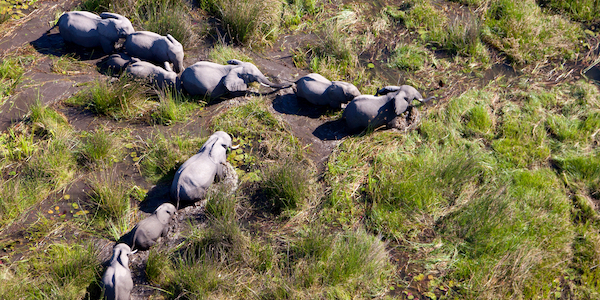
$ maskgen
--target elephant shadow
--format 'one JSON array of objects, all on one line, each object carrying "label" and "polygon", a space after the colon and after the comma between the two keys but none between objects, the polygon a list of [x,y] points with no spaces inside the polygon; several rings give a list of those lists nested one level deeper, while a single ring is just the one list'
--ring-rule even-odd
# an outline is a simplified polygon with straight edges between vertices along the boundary
[{"label": "elephant shadow", "polygon": [[277,95],[272,102],[273,108],[278,112],[284,114],[289,114],[294,115],[303,116],[315,119],[320,117],[325,114],[327,114],[335,110],[328,106],[314,105],[303,99],[299,99],[296,95],[292,93],[282,95]]},{"label": "elephant shadow", "polygon": [[320,125],[313,131],[313,135],[318,138],[324,141],[340,140],[348,136],[353,135],[353,133],[349,131],[344,120],[342,119],[336,119],[338,120],[329,121]]},{"label": "elephant shadow", "polygon": [[96,60],[106,56],[101,47],[89,48],[82,47],[71,43],[65,42],[60,33],[46,33],[30,43],[31,46],[38,52],[45,55],[78,57],[82,60]]},{"label": "elephant shadow", "polygon": [[139,205],[139,210],[140,210],[146,213],[153,213],[158,207],[164,203],[173,203],[170,197],[170,193],[171,181],[164,181],[154,186],[147,192],[145,197],[143,201]]}]

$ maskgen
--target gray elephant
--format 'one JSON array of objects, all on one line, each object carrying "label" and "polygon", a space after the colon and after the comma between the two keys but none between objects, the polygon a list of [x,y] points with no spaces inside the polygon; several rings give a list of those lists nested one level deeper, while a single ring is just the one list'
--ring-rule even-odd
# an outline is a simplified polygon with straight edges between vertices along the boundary
[{"label": "gray elephant", "polygon": [[129,266],[129,260],[128,255],[133,254],[129,246],[123,243],[119,243],[114,247],[112,256],[110,263],[103,276],[102,281],[104,288],[104,298],[110,300],[129,300],[131,291],[133,288],[133,282]]},{"label": "gray elephant", "polygon": [[133,63],[129,64],[125,71],[128,75],[129,74],[135,78],[145,79],[156,85],[160,88],[167,87],[173,87],[177,89],[179,88],[179,79],[176,73],[171,70],[169,64],[165,63],[165,69],[148,62],[142,61],[136,58],[133,58]]},{"label": "gray elephant", "polygon": [[90,12],[82,11],[72,11],[63,13],[54,27],[58,26],[61,35],[66,42],[70,42],[85,47],[96,47],[101,46],[105,53],[112,53],[115,49],[115,44],[120,38],[124,38],[135,31],[130,21],[126,18],[118,14],[105,12],[99,15]]},{"label": "gray elephant", "polygon": [[343,103],[344,105],[358,96],[361,95],[358,89],[353,84],[340,81],[331,81],[319,74],[315,73],[311,73],[303,77],[296,81],[296,86],[295,90],[297,97],[302,98],[313,104],[320,105],[328,105],[334,108],[341,108]]},{"label": "gray elephant", "polygon": [[128,35],[123,46],[126,52],[133,57],[137,57],[143,60],[155,62],[162,65],[166,62],[169,62],[173,64],[173,71],[180,73],[183,69],[184,50],[182,45],[168,33],[167,36],[162,36],[153,32],[145,31],[139,31],[132,34]]},{"label": "gray elephant", "polygon": [[254,64],[233,59],[228,61],[228,66],[206,61],[198,62],[184,70],[181,76],[181,80],[183,89],[192,95],[208,96],[213,99],[215,99],[230,93],[236,94],[239,92],[246,92],[250,82],[258,82],[265,86],[279,89],[291,86],[290,84],[276,84],[268,80]]},{"label": "gray elephant", "polygon": [[217,131],[206,141],[197,154],[188,159],[176,172],[171,188],[171,197],[177,201],[178,208],[180,202],[195,202],[204,198],[208,188],[213,182],[216,175],[219,179],[223,179],[225,174],[224,170],[227,157],[227,150],[237,148],[232,146],[232,138],[225,132],[221,131]]},{"label": "gray elephant", "polygon": [[174,205],[170,203],[163,203],[154,211],[152,215],[139,222],[132,231],[133,233],[132,244],[134,249],[147,250],[155,244],[159,237],[163,237],[167,236],[170,221],[176,213],[176,209]]},{"label": "gray elephant", "polygon": [[[368,127],[376,128],[382,125],[387,125],[390,127],[396,127],[398,123],[397,117],[406,111],[411,105],[412,100],[415,99],[423,103],[435,98],[434,96],[424,99],[421,95],[414,87],[406,85],[401,86],[388,86],[379,90],[375,96],[367,95],[362,95],[355,98],[348,104],[343,113],[343,117],[346,121],[348,128],[352,131],[362,130]],[[382,94],[381,97],[376,95]]]},{"label": "gray elephant", "polygon": [[123,53],[117,53],[111,55],[103,61],[99,63],[99,67],[109,71],[113,75],[122,73],[126,69],[128,65],[140,60],[131,57]]}]

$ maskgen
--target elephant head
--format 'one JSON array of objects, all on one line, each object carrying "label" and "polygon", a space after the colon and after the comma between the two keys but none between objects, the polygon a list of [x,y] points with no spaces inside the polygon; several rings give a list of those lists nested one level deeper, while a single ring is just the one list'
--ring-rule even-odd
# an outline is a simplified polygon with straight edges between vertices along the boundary
[{"label": "elephant head", "polygon": [[176,208],[173,204],[169,203],[162,203],[154,212],[154,213],[161,224],[165,225],[168,224],[171,219],[176,212]]},{"label": "elephant head", "polygon": [[208,141],[202,147],[199,152],[203,152],[208,151],[208,156],[213,162],[218,164],[225,163],[227,155],[227,151],[232,147],[232,139],[230,135],[223,131],[218,131],[209,137]]},{"label": "elephant head", "polygon": [[105,28],[113,30],[117,33],[119,38],[123,38],[135,31],[130,20],[123,16],[115,13],[105,12],[99,15],[103,20],[107,20]]},{"label": "elephant head", "polygon": [[291,86],[291,84],[276,84],[268,80],[258,68],[254,64],[234,59],[227,61],[228,64],[237,66],[230,70],[228,74],[224,77],[223,82],[224,85],[230,92],[247,91],[247,85],[252,82],[258,82],[262,85],[279,89]]},{"label": "elephant head", "polygon": [[[423,99],[422,95],[413,87],[408,85],[404,85],[399,87],[385,87],[377,92],[383,91],[385,95],[386,94],[391,95],[394,99],[395,112],[398,115],[402,114],[408,107],[413,100],[417,100],[422,103],[424,103],[430,100],[435,98],[435,96],[431,96],[425,99]],[[391,92],[393,94],[388,94]]]},{"label": "elephant head", "polygon": [[127,244],[123,243],[118,243],[113,249],[113,255],[110,262],[110,265],[115,265],[113,264],[117,263],[123,266],[124,268],[129,269],[129,259],[128,255],[133,254],[138,251],[132,252],[130,247]]},{"label": "elephant head", "polygon": [[167,43],[168,45],[167,54],[169,61],[173,63],[173,71],[176,73],[180,73],[183,69],[184,50],[182,44],[180,43],[174,38],[169,34],[167,34]]}]

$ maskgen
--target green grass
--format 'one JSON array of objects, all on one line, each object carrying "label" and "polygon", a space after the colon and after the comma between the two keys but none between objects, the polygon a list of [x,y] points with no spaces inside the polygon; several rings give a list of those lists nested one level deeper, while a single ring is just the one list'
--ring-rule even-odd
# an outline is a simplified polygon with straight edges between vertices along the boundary
[{"label": "green grass", "polygon": [[79,106],[83,107],[97,114],[107,116],[117,120],[131,120],[137,118],[141,118],[151,107],[147,95],[149,91],[147,87],[134,81],[129,81],[127,76],[123,76],[113,83],[108,80],[98,80],[93,82],[88,91],[81,92],[65,102],[70,105]]},{"label": "green grass", "polygon": [[263,170],[262,175],[261,189],[272,204],[272,210],[276,213],[283,211],[300,209],[305,204],[309,195],[311,183],[307,166],[294,161],[281,162],[283,163],[268,166]]},{"label": "green grass", "polygon": [[4,98],[10,95],[16,87],[20,81],[25,71],[23,67],[22,60],[18,58],[4,57],[0,63],[0,104],[4,103]]},{"label": "green grass", "polygon": [[38,251],[27,263],[21,262],[14,262],[7,266],[2,266],[0,270],[3,275],[4,284],[0,286],[0,297],[7,299],[83,299],[88,293],[88,289],[93,288],[99,289],[99,283],[101,267],[97,257],[97,253],[93,245],[82,243],[82,245],[61,243],[54,243],[42,251]]},{"label": "green grass", "polygon": [[206,138],[194,137],[190,137],[189,134],[182,134],[167,137],[163,135],[158,135],[152,136],[147,139],[148,142],[141,146],[140,164],[142,168],[142,173],[148,180],[152,182],[171,181],[177,169],[190,157],[199,151]]},{"label": "green grass", "polygon": [[179,92],[172,90],[164,90],[158,92],[158,105],[153,113],[151,113],[152,120],[157,124],[166,125],[166,126],[171,125],[174,123],[180,123],[187,120],[192,112],[204,106],[204,102],[199,102],[197,103],[184,96]]},{"label": "green grass", "polygon": [[589,0],[567,0],[563,1],[549,0],[542,0],[538,1],[539,5],[544,8],[548,8],[554,11],[564,14],[574,20],[588,24],[596,23],[600,20],[598,15],[600,11],[600,5],[597,1]]},{"label": "green grass", "polygon": [[511,61],[520,64],[545,62],[552,59],[574,59],[576,53],[579,49],[579,41],[583,35],[582,28],[560,16],[551,16],[543,13],[540,7],[532,0],[522,1],[504,0],[492,1],[485,12],[485,27],[482,32],[484,41],[500,51],[504,52]]},{"label": "green grass", "polygon": [[221,20],[221,29],[224,35],[235,43],[245,45],[250,47],[255,46],[269,45],[280,33],[280,24],[279,19],[281,15],[283,7],[282,2],[271,0],[263,1],[243,0],[239,1],[231,0],[203,0],[198,3],[200,8],[217,17]]},{"label": "green grass", "polygon": [[90,189],[88,196],[95,211],[92,220],[96,229],[102,230],[106,230],[115,241],[124,234],[134,226],[136,209],[131,202],[131,198],[135,198],[137,189],[132,182],[128,182],[114,170],[113,171],[105,170],[92,175],[88,182]]},{"label": "green grass", "polygon": [[410,70],[414,71],[421,70],[426,67],[428,63],[431,63],[431,55],[429,51],[421,47],[415,45],[408,44],[396,46],[388,62],[388,66],[398,68],[402,70]]},{"label": "green grass", "polygon": [[82,134],[79,159],[80,163],[89,167],[92,169],[100,167],[109,166],[116,162],[119,162],[122,158],[121,142],[114,132],[109,132],[108,128],[100,127],[92,132],[83,132]]},{"label": "green grass", "polygon": [[208,55],[209,60],[216,63],[221,64],[227,64],[227,60],[236,59],[241,61],[253,63],[252,59],[247,55],[239,48],[237,48],[219,43],[217,43],[210,51]]}]

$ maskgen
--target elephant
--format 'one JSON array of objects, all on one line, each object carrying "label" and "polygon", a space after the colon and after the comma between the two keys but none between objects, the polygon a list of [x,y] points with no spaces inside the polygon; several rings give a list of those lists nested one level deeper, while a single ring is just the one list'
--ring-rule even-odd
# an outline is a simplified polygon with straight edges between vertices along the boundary
[{"label": "elephant", "polygon": [[135,78],[146,79],[155,84],[160,88],[167,87],[167,86],[174,87],[177,89],[179,88],[179,79],[176,72],[171,71],[169,64],[165,63],[166,70],[160,67],[148,62],[142,61],[136,58],[132,58],[134,62],[128,65],[125,71],[129,74]]},{"label": "elephant", "polygon": [[66,42],[70,42],[85,47],[96,47],[101,46],[105,53],[112,53],[115,49],[115,44],[120,38],[124,38],[135,31],[130,21],[125,17],[118,14],[105,12],[99,15],[85,11],[72,11],[62,14],[57,23],[53,28],[58,26],[61,35]]},{"label": "elephant", "polygon": [[127,67],[129,65],[140,60],[136,58],[133,58],[123,53],[118,53],[110,55],[107,59],[100,63],[99,62],[99,66],[108,71],[112,74],[119,74],[123,72]]},{"label": "elephant", "polygon": [[214,181],[215,175],[220,179],[224,179],[227,154],[227,150],[238,148],[232,146],[232,139],[228,133],[221,131],[217,131],[209,137],[209,139],[204,143],[199,152],[184,162],[177,171],[174,177],[171,188],[171,195],[173,199],[177,201],[177,208],[180,202],[195,202],[203,199],[209,187]]},{"label": "elephant", "polygon": [[134,249],[147,250],[154,245],[159,237],[166,237],[169,228],[168,225],[170,221],[176,213],[176,209],[174,205],[170,203],[163,203],[148,217],[138,223],[133,230],[133,236],[131,244]]},{"label": "elephant", "polygon": [[396,127],[398,122],[397,118],[409,108],[412,113],[413,109],[410,103],[414,99],[424,103],[436,97],[432,96],[424,100],[422,96],[413,86],[404,85],[402,86],[388,86],[378,90],[375,96],[367,95],[362,95],[355,98],[348,104],[343,113],[342,118],[345,120],[350,131],[358,131],[370,127],[375,128],[380,126],[386,124],[390,127]]},{"label": "elephant", "polygon": [[104,299],[111,300],[129,300],[131,291],[133,288],[133,282],[130,269],[129,268],[129,260],[128,255],[133,254],[133,253],[128,245],[123,243],[118,243],[113,249],[113,254],[110,263],[103,276],[102,281],[104,288]]},{"label": "elephant", "polygon": [[358,96],[361,95],[358,89],[353,84],[340,81],[331,81],[319,74],[315,73],[311,73],[303,77],[296,81],[296,93],[297,97],[302,98],[313,104],[320,105],[328,105],[334,108],[341,108],[343,103],[344,105]]},{"label": "elephant", "polygon": [[155,62],[161,64],[168,62],[173,63],[173,71],[179,74],[183,69],[184,50],[182,45],[168,33],[167,36],[162,36],[153,32],[145,31],[138,31],[127,36],[123,46],[127,54],[134,57],[137,57],[143,60]]},{"label": "elephant", "polygon": [[181,75],[182,88],[191,95],[208,96],[214,100],[229,93],[247,92],[247,85],[252,82],[258,82],[265,86],[279,89],[291,86],[291,84],[276,84],[268,80],[254,64],[234,59],[227,61],[228,65],[223,65],[211,62],[205,61],[198,62],[185,69]]}]

